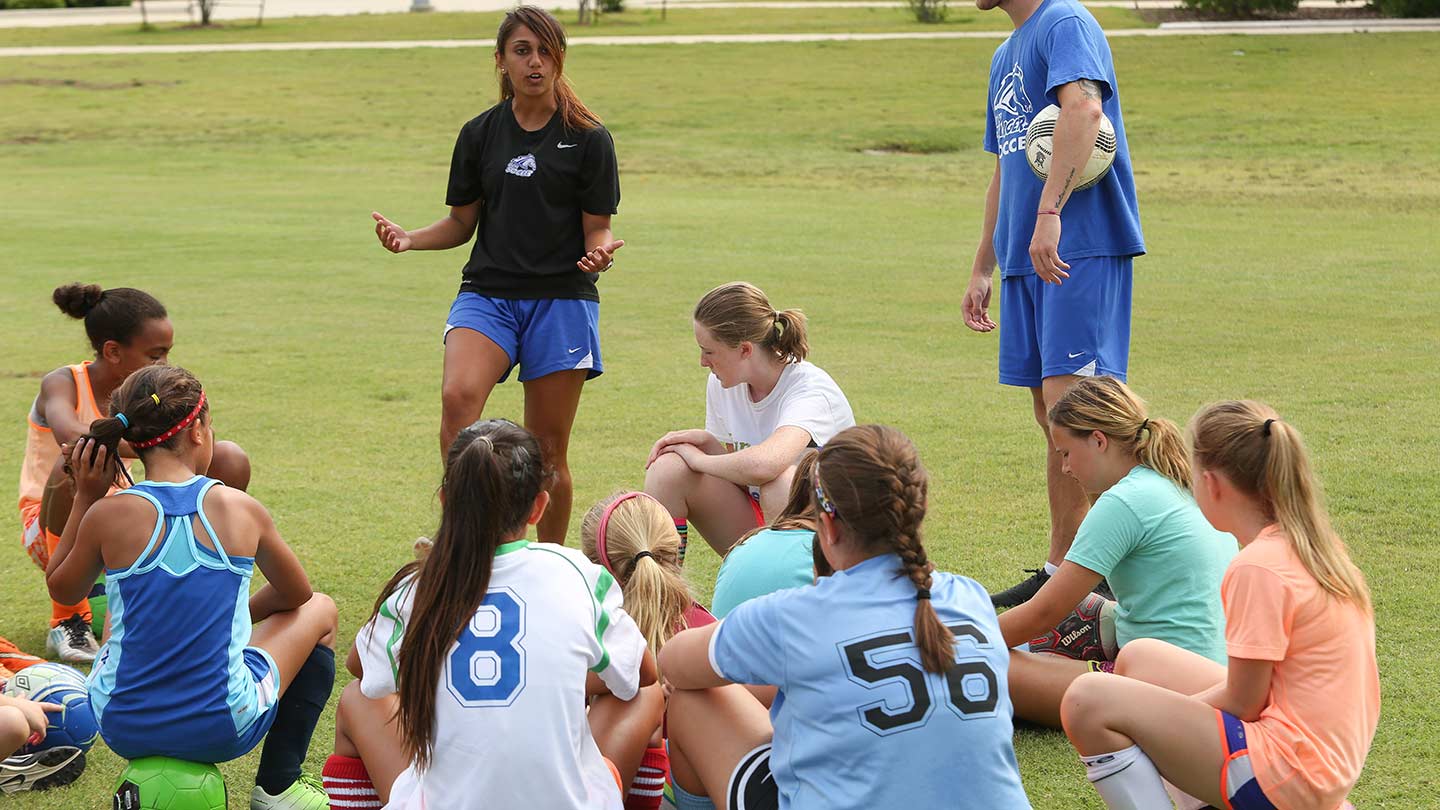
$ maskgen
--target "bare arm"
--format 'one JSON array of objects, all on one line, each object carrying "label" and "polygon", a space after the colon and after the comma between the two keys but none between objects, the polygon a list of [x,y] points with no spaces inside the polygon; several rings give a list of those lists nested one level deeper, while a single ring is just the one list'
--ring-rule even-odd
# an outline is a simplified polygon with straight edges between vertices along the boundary
[{"label": "bare arm", "polygon": [[293,551],[280,536],[269,513],[258,501],[243,493],[234,493],[243,499],[243,507],[259,529],[260,534],[254,561],[268,582],[251,597],[249,604],[252,622],[257,623],[278,612],[295,609],[309,601],[313,592],[305,571]]},{"label": "bare arm", "polygon": [[999,622],[1007,647],[1013,647],[1038,637],[1056,627],[1102,579],[1101,574],[1066,560],[1032,599],[1001,614]]},{"label": "bare arm", "polygon": [[467,243],[475,233],[479,217],[481,201],[477,201],[463,206],[452,206],[448,215],[426,227],[411,231],[407,231],[376,212],[372,212],[378,239],[385,248],[397,254],[411,250],[447,250]]},{"label": "bare arm", "polygon": [[1265,660],[1248,659],[1229,657],[1226,681],[1194,697],[1245,722],[1257,721],[1268,701],[1274,662]]},{"label": "bare arm", "polygon": [[1099,83],[1089,79],[1081,79],[1062,86],[1056,91],[1060,109],[1053,137],[1054,152],[1048,177],[1041,195],[1041,208],[1061,210],[1068,201],[1081,173],[1090,157],[1099,133],[1103,116],[1102,103],[1102,91]]},{"label": "bare arm", "polygon": [[703,627],[684,630],[672,638],[660,652],[660,666],[665,674],[666,681],[675,689],[701,689],[726,685],[731,682],[714,671],[709,660],[710,640],[721,624],[715,623]]},{"label": "bare arm", "polygon": [[779,428],[760,444],[730,453],[710,454],[686,451],[676,447],[692,470],[724,479],[741,486],[758,486],[771,482],[793,465],[811,442],[810,432],[795,426],[784,426]]},{"label": "bare arm", "polygon": [[586,253],[576,264],[582,271],[594,273],[607,271],[613,262],[613,253],[626,243],[622,240],[615,240],[611,228],[611,215],[599,215],[582,212],[582,227],[584,235]]},{"label": "bare arm", "polygon": [[962,303],[963,318],[967,327],[978,332],[993,331],[997,326],[988,315],[996,258],[994,250],[994,233],[997,222],[1000,190],[1000,161],[996,155],[994,171],[986,192],[982,230],[973,265],[971,279]]},{"label": "bare arm", "polygon": [[47,586],[53,599],[64,604],[74,604],[85,598],[105,566],[101,550],[109,532],[114,532],[117,522],[113,513],[124,508],[114,502],[99,506],[115,476],[116,460],[92,439],[83,439],[71,450],[70,463],[76,484],[76,489],[70,514],[65,524],[60,542],[51,557],[46,570]]},{"label": "bare arm", "polygon": [[1046,282],[1059,284],[1068,274],[1069,265],[1062,261],[1058,253],[1061,225],[1060,212],[1070,198],[1093,149],[1103,116],[1101,104],[1102,91],[1099,83],[1089,79],[1081,79],[1061,86],[1057,91],[1060,109],[1053,137],[1054,154],[1052,158],[1047,180],[1041,194],[1039,211],[1053,213],[1037,213],[1035,230],[1030,247],[1030,255],[1037,274]]},{"label": "bare arm", "polygon": [[72,445],[89,430],[90,425],[82,423],[76,415],[78,396],[74,379],[68,369],[61,368],[47,374],[42,381],[37,411],[51,429],[53,438],[58,445]]}]

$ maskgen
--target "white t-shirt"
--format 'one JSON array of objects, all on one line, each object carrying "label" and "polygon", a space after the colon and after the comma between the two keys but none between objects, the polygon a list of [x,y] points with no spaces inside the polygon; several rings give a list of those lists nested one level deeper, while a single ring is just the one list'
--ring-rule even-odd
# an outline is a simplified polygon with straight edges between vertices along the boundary
[{"label": "white t-shirt", "polygon": [[826,372],[806,360],[784,366],[774,389],[762,401],[752,401],[748,383],[741,383],[728,389],[722,387],[718,378],[711,374],[707,383],[706,402],[706,430],[738,451],[762,443],[781,427],[794,426],[806,430],[815,445],[822,446],[839,432],[855,424],[853,412],[844,394]]},{"label": "white t-shirt", "polygon": [[[499,547],[486,599],[450,651],[437,689],[434,757],[429,768],[421,773],[412,765],[395,780],[387,809],[487,807],[541,807],[562,810],[622,810],[622,800],[618,785],[595,744],[586,714],[585,672],[595,671],[617,697],[627,700],[636,696],[646,641],[622,607],[621,589],[608,572],[589,562],[579,550],[517,540]],[[404,642],[413,602],[414,578],[410,578],[385,601],[378,615],[358,633],[356,644],[363,666],[362,692],[372,699],[395,693],[399,650]]]}]

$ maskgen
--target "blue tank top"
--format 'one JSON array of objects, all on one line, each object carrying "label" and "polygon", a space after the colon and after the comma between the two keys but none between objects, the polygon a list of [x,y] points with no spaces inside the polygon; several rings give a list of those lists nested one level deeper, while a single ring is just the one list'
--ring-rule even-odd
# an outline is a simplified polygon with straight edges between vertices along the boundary
[{"label": "blue tank top", "polygon": [[[95,663],[88,692],[106,744],[128,751],[173,750],[178,740],[197,749],[243,735],[256,721],[256,684],[245,665],[243,653],[250,639],[249,588],[254,558],[228,555],[201,506],[207,491],[220,482],[198,475],[183,483],[144,481],[115,495],[142,497],[159,512],[151,538],[137,561],[126,569],[106,569],[111,634]],[[213,551],[196,538],[197,521],[214,546]]]}]

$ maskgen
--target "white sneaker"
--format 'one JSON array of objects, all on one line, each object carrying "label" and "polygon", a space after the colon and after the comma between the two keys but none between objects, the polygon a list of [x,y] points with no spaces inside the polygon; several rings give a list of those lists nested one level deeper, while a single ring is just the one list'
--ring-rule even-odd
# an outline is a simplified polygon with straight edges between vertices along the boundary
[{"label": "white sneaker", "polygon": [[56,747],[33,754],[13,756],[0,762],[0,795],[30,790],[43,790],[68,784],[76,780],[84,770],[86,762],[84,753],[77,747]]},{"label": "white sneaker", "polygon": [[320,781],[310,774],[303,774],[292,785],[280,794],[273,796],[257,785],[253,788],[250,803],[250,810],[330,810],[330,800]]},{"label": "white sneaker", "polygon": [[89,623],[82,616],[77,615],[65,620],[59,625],[52,628],[47,636],[46,644],[47,656],[58,657],[60,661],[70,664],[81,663],[92,663],[100,650]]}]

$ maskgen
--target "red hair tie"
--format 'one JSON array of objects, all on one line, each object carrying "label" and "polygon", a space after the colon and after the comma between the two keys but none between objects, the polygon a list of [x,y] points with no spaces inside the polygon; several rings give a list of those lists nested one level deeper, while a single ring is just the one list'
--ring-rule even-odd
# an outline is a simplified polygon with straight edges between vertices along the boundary
[{"label": "red hair tie", "polygon": [[206,396],[202,389],[198,403],[190,413],[177,424],[165,432],[151,439],[140,442],[132,442],[131,447],[136,450],[145,449],[158,445],[168,440],[189,426],[198,416],[206,401]]},{"label": "red hair tie", "polygon": [[623,494],[603,510],[596,533],[596,550],[602,565],[613,576],[619,576],[612,567],[609,560],[606,545],[606,539],[609,521],[612,514],[622,503],[637,498],[644,498],[660,503],[656,499],[644,492],[634,491]]}]

